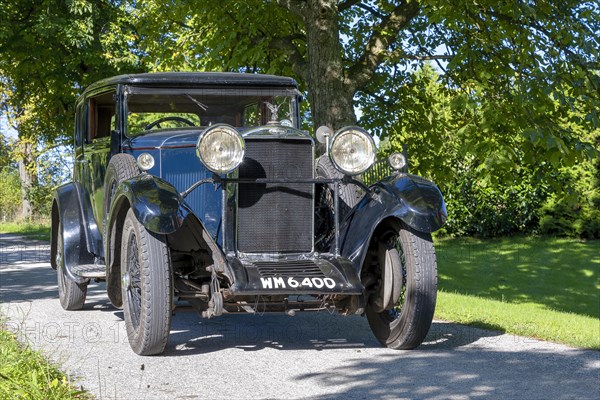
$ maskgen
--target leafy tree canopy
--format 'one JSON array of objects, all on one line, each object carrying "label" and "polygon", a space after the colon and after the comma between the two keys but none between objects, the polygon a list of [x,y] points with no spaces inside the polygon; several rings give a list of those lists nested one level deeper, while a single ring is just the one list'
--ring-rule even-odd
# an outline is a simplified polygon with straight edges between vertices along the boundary
[{"label": "leafy tree canopy", "polygon": [[125,69],[134,69],[135,65],[130,54],[130,46],[135,44],[122,10],[115,2],[102,0],[16,0],[0,2],[0,109],[9,115],[10,124],[18,133],[18,144],[11,154],[19,162],[22,196],[22,217],[31,217],[37,206],[32,202],[46,201],[47,195],[39,196],[38,168],[40,164],[37,160],[41,153],[61,142],[70,141],[73,130],[73,110],[76,97],[86,86],[94,81]]},{"label": "leafy tree canopy", "polygon": [[53,0],[17,0],[0,2],[0,96],[2,108],[10,113],[12,125],[18,130],[21,141],[29,141],[35,144],[40,140],[51,143],[58,138],[70,137],[72,130],[74,100],[83,88],[94,81],[115,73],[124,68],[131,68],[131,60],[123,55],[124,49],[128,51],[129,42],[128,27],[118,7],[110,1],[94,0],[73,0],[69,1]]},{"label": "leafy tree canopy", "polygon": [[[444,72],[443,79],[447,87],[461,90],[464,113],[470,113],[475,106],[482,117],[475,124],[468,121],[460,128],[479,131],[481,136],[495,134],[506,140],[515,135],[526,137],[533,146],[572,158],[579,149],[592,153],[592,149],[582,145],[574,133],[565,127],[568,120],[591,130],[599,126],[598,114],[600,83],[598,58],[600,23],[600,8],[595,2],[579,1],[545,2],[484,1],[472,2],[313,0],[190,1],[166,2],[155,0],[139,0],[126,5],[134,17],[148,68],[158,70],[187,69],[255,71],[295,75],[308,92],[315,127],[325,122],[335,128],[355,121],[354,106],[359,106],[364,116],[361,122],[371,127],[382,138],[394,131],[389,129],[412,105],[408,85],[416,68],[425,60],[436,61]],[[421,122],[427,123],[431,111],[421,112]]]}]

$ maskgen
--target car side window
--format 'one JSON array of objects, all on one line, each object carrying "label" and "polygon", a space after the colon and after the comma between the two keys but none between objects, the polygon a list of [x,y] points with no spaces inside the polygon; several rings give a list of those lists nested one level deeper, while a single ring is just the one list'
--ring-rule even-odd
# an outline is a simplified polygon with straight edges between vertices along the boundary
[{"label": "car side window", "polygon": [[111,130],[116,128],[115,123],[115,111],[114,92],[110,92],[88,99],[88,134],[87,139],[89,143],[93,142],[96,139],[108,137],[110,136]]},{"label": "car side window", "polygon": [[82,145],[84,137],[86,131],[85,126],[86,117],[85,110],[85,104],[81,103],[77,105],[75,117],[75,146],[78,147]]}]

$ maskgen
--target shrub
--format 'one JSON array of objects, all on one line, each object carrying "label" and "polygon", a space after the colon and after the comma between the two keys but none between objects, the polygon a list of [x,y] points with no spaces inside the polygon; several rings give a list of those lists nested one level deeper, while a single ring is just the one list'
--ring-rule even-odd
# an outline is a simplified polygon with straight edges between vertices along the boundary
[{"label": "shrub", "polygon": [[14,219],[21,205],[21,188],[19,176],[17,172],[6,167],[0,168],[0,221],[10,220]]},{"label": "shrub", "polygon": [[541,233],[564,236],[574,236],[586,239],[600,239],[600,160],[595,163],[587,162],[573,168],[563,169],[560,175],[560,180],[565,183],[563,193],[552,193],[541,208],[540,229]]}]

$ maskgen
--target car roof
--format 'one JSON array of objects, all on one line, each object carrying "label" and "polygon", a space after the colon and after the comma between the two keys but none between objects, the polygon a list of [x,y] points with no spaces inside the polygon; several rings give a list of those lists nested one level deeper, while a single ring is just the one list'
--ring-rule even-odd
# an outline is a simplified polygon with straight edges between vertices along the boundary
[{"label": "car roof", "polygon": [[83,93],[92,92],[107,86],[114,86],[119,84],[139,86],[158,87],[194,87],[233,86],[288,87],[298,87],[296,82],[293,78],[271,75],[226,72],[155,72],[151,73],[130,74],[115,76],[98,81],[89,86]]}]

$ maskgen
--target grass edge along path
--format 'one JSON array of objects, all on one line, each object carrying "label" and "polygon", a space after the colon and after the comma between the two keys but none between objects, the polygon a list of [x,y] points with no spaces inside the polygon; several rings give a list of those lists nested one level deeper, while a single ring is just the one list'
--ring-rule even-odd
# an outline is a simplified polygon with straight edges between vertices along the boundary
[{"label": "grass edge along path", "polygon": [[[0,400],[7,399],[89,399],[93,398],[89,393],[76,388],[67,376],[55,365],[48,361],[46,357],[40,352],[32,349],[26,344],[20,343],[15,334],[6,329],[5,317],[0,313],[0,371]],[[0,222],[0,233],[13,233],[39,240],[50,240],[50,225],[48,220],[40,222],[10,223]]]},{"label": "grass edge along path", "polygon": [[0,233],[9,233],[22,235],[32,239],[50,241],[50,221],[43,220],[38,222],[0,222]]},{"label": "grass edge along path", "polygon": [[438,256],[438,300],[435,318],[448,321],[561,343],[582,348],[600,350],[600,240],[581,241],[576,239],[549,237],[528,237],[519,236],[491,239],[460,238],[456,239],[443,238],[435,240]]},{"label": "grass edge along path", "polygon": [[600,350],[600,319],[587,316],[546,309],[538,304],[532,303],[510,303],[457,293],[450,293],[439,290],[435,318],[440,320],[527,337],[588,349]]},{"label": "grass edge along path", "polygon": [[0,320],[0,370],[0,399],[32,399],[36,400],[55,399],[92,399],[93,397],[86,391],[76,388],[70,378],[55,365],[48,361],[46,357],[40,352],[32,349],[26,344],[20,343],[15,334],[6,329],[6,325]]}]

